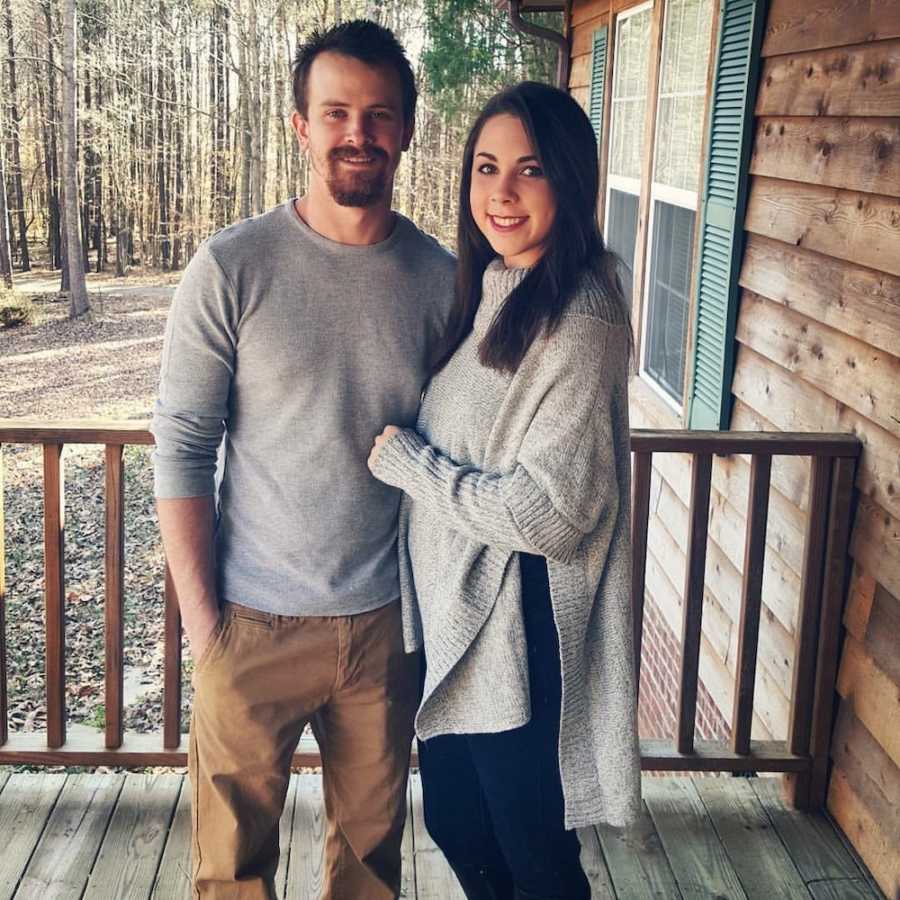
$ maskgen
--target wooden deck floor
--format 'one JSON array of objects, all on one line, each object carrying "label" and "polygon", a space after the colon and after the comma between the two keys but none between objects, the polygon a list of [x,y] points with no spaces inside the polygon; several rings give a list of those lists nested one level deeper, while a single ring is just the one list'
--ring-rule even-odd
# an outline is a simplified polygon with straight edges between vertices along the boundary
[{"label": "wooden deck floor", "polygon": [[[583,857],[597,898],[791,898],[850,900],[880,896],[828,821],[822,815],[805,815],[783,808],[773,779],[703,778],[645,778],[645,817],[629,840],[603,831],[582,831]],[[42,898],[183,898],[189,896],[189,788],[186,776],[175,774],[0,774],[0,898]],[[322,799],[318,775],[293,775],[282,826],[282,858],[277,880],[280,898],[318,898],[321,883]],[[456,900],[462,896],[442,856],[423,828],[420,779],[413,773],[410,786],[410,813],[405,834],[403,897],[420,900]]]}]

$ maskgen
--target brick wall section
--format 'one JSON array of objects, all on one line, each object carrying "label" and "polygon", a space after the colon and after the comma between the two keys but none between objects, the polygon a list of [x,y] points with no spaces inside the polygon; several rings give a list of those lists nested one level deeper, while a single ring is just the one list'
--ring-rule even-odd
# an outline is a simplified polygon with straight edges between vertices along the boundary
[{"label": "brick wall section", "polygon": [[[646,595],[643,626],[640,701],[639,706],[639,731],[642,738],[673,738],[676,732],[680,654],[680,639],[674,635],[652,599]],[[698,686],[696,735],[699,740],[726,740],[730,734],[730,725],[723,717],[701,680]]]}]

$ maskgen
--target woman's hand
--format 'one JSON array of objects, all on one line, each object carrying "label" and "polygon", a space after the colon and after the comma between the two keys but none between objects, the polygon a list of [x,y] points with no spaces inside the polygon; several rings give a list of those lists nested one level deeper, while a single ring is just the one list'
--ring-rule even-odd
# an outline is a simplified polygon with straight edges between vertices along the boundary
[{"label": "woman's hand", "polygon": [[367,464],[370,471],[374,470],[378,456],[384,444],[395,434],[402,430],[397,426],[391,425],[387,425],[381,434],[376,437],[368,458]]}]

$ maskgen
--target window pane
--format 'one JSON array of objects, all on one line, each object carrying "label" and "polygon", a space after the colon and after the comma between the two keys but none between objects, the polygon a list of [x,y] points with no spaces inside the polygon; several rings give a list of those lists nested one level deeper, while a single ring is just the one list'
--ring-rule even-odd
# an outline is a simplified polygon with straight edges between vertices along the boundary
[{"label": "window pane", "polygon": [[646,105],[652,11],[648,8],[642,12],[617,20],[611,112],[611,134],[609,156],[609,170],[611,174],[640,179],[644,121]]},{"label": "window pane", "polygon": [[633,269],[639,206],[639,196],[611,188],[609,196],[609,209],[607,229],[605,237],[607,248],[618,256],[618,272],[622,283],[624,294],[630,308],[633,288]]},{"label": "window pane", "polygon": [[696,192],[702,141],[702,122],[706,92],[706,81],[712,19],[712,0],[669,0],[666,7],[661,66],[654,181],[668,186]]},{"label": "window pane", "polygon": [[682,388],[686,350],[687,324],[695,215],[693,210],[657,201],[654,204],[653,240],[651,257],[644,369],[678,404],[682,403]]}]

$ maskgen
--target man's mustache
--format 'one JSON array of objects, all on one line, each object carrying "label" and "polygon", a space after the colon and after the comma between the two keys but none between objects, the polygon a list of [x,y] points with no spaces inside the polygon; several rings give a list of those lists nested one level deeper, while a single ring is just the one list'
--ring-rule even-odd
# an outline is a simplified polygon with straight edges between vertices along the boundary
[{"label": "man's mustache", "polygon": [[386,152],[380,148],[376,147],[360,148],[349,146],[333,148],[328,155],[329,160],[335,160],[356,157],[362,155],[385,159],[387,158]]}]

